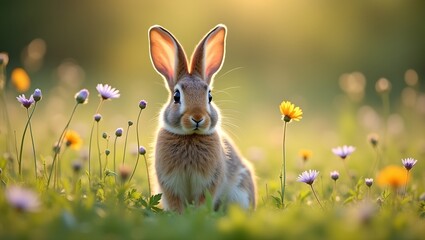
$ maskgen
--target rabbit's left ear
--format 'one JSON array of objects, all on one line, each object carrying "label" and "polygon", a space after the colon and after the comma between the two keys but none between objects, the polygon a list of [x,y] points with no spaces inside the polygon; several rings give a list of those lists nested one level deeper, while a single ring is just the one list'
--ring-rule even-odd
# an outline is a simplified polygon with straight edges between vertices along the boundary
[{"label": "rabbit's left ear", "polygon": [[222,24],[218,25],[205,36],[198,45],[195,50],[191,58],[190,73],[200,75],[209,85],[213,77],[220,69],[224,60],[225,54],[226,26]]}]

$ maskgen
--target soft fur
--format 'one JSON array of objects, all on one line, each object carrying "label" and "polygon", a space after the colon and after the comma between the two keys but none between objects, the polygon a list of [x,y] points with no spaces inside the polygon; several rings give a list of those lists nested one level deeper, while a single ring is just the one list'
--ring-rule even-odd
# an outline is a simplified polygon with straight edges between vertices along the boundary
[{"label": "soft fur", "polygon": [[189,67],[184,51],[172,34],[160,26],[154,26],[150,28],[149,33],[151,59],[154,67],[165,79],[166,85],[170,92],[170,98],[161,111],[160,124],[155,143],[154,164],[157,179],[158,191],[163,193],[162,202],[164,209],[182,212],[186,204],[202,204],[205,200],[205,195],[208,191],[212,196],[215,209],[228,203],[235,203],[244,208],[255,208],[256,202],[256,190],[253,170],[249,163],[243,159],[230,139],[220,128],[220,112],[214,103],[210,102],[212,81],[214,76],[220,69],[224,60],[225,50],[226,26],[218,25],[207,34],[200,42],[192,56]]}]

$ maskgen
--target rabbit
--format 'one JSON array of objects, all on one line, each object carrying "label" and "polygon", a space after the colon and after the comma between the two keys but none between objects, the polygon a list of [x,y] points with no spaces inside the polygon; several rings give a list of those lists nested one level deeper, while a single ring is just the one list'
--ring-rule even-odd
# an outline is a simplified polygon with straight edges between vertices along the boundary
[{"label": "rabbit", "polygon": [[215,211],[231,203],[240,205],[243,209],[254,209],[256,205],[256,186],[254,180],[254,172],[251,164],[243,158],[231,140],[220,128],[221,119],[219,110],[212,100],[212,89],[213,77],[220,69],[224,61],[226,36],[227,29],[225,25],[219,24],[208,33],[200,42],[196,48],[189,63],[182,47],[173,35],[161,26],[156,25],[149,28],[150,57],[154,68],[164,79],[170,94],[169,99],[160,112],[158,129],[154,146],[154,160],[153,167],[156,177],[158,192],[162,194],[162,205],[164,209],[181,213],[189,203],[198,206],[205,202],[206,194],[210,193]]}]

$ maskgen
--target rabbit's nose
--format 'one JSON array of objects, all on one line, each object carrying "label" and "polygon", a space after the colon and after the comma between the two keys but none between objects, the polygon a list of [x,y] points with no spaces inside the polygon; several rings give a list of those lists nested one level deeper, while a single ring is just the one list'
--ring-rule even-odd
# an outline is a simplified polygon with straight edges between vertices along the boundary
[{"label": "rabbit's nose", "polygon": [[204,121],[205,120],[201,117],[202,118],[197,118],[191,117],[191,120],[195,123],[197,124],[195,125],[198,125]]}]

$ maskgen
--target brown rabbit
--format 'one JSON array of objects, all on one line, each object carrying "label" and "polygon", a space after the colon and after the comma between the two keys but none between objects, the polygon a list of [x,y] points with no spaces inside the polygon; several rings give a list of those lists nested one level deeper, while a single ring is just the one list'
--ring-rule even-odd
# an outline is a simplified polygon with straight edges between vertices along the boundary
[{"label": "brown rabbit", "polygon": [[184,50],[170,32],[159,26],[152,26],[149,31],[150,51],[151,60],[155,69],[163,76],[170,93],[170,97],[161,112],[154,153],[155,160],[154,164],[159,192],[163,193],[162,198],[162,203],[165,209],[182,212],[186,203],[198,205],[204,203],[206,191],[211,194],[215,209],[228,203],[235,203],[245,208],[255,208],[256,202],[256,190],[253,170],[249,163],[245,161],[227,135],[221,130],[219,109],[212,101],[211,92],[213,77],[221,68],[225,54],[226,26],[218,25],[208,33],[198,45],[193,53],[189,67]]}]

